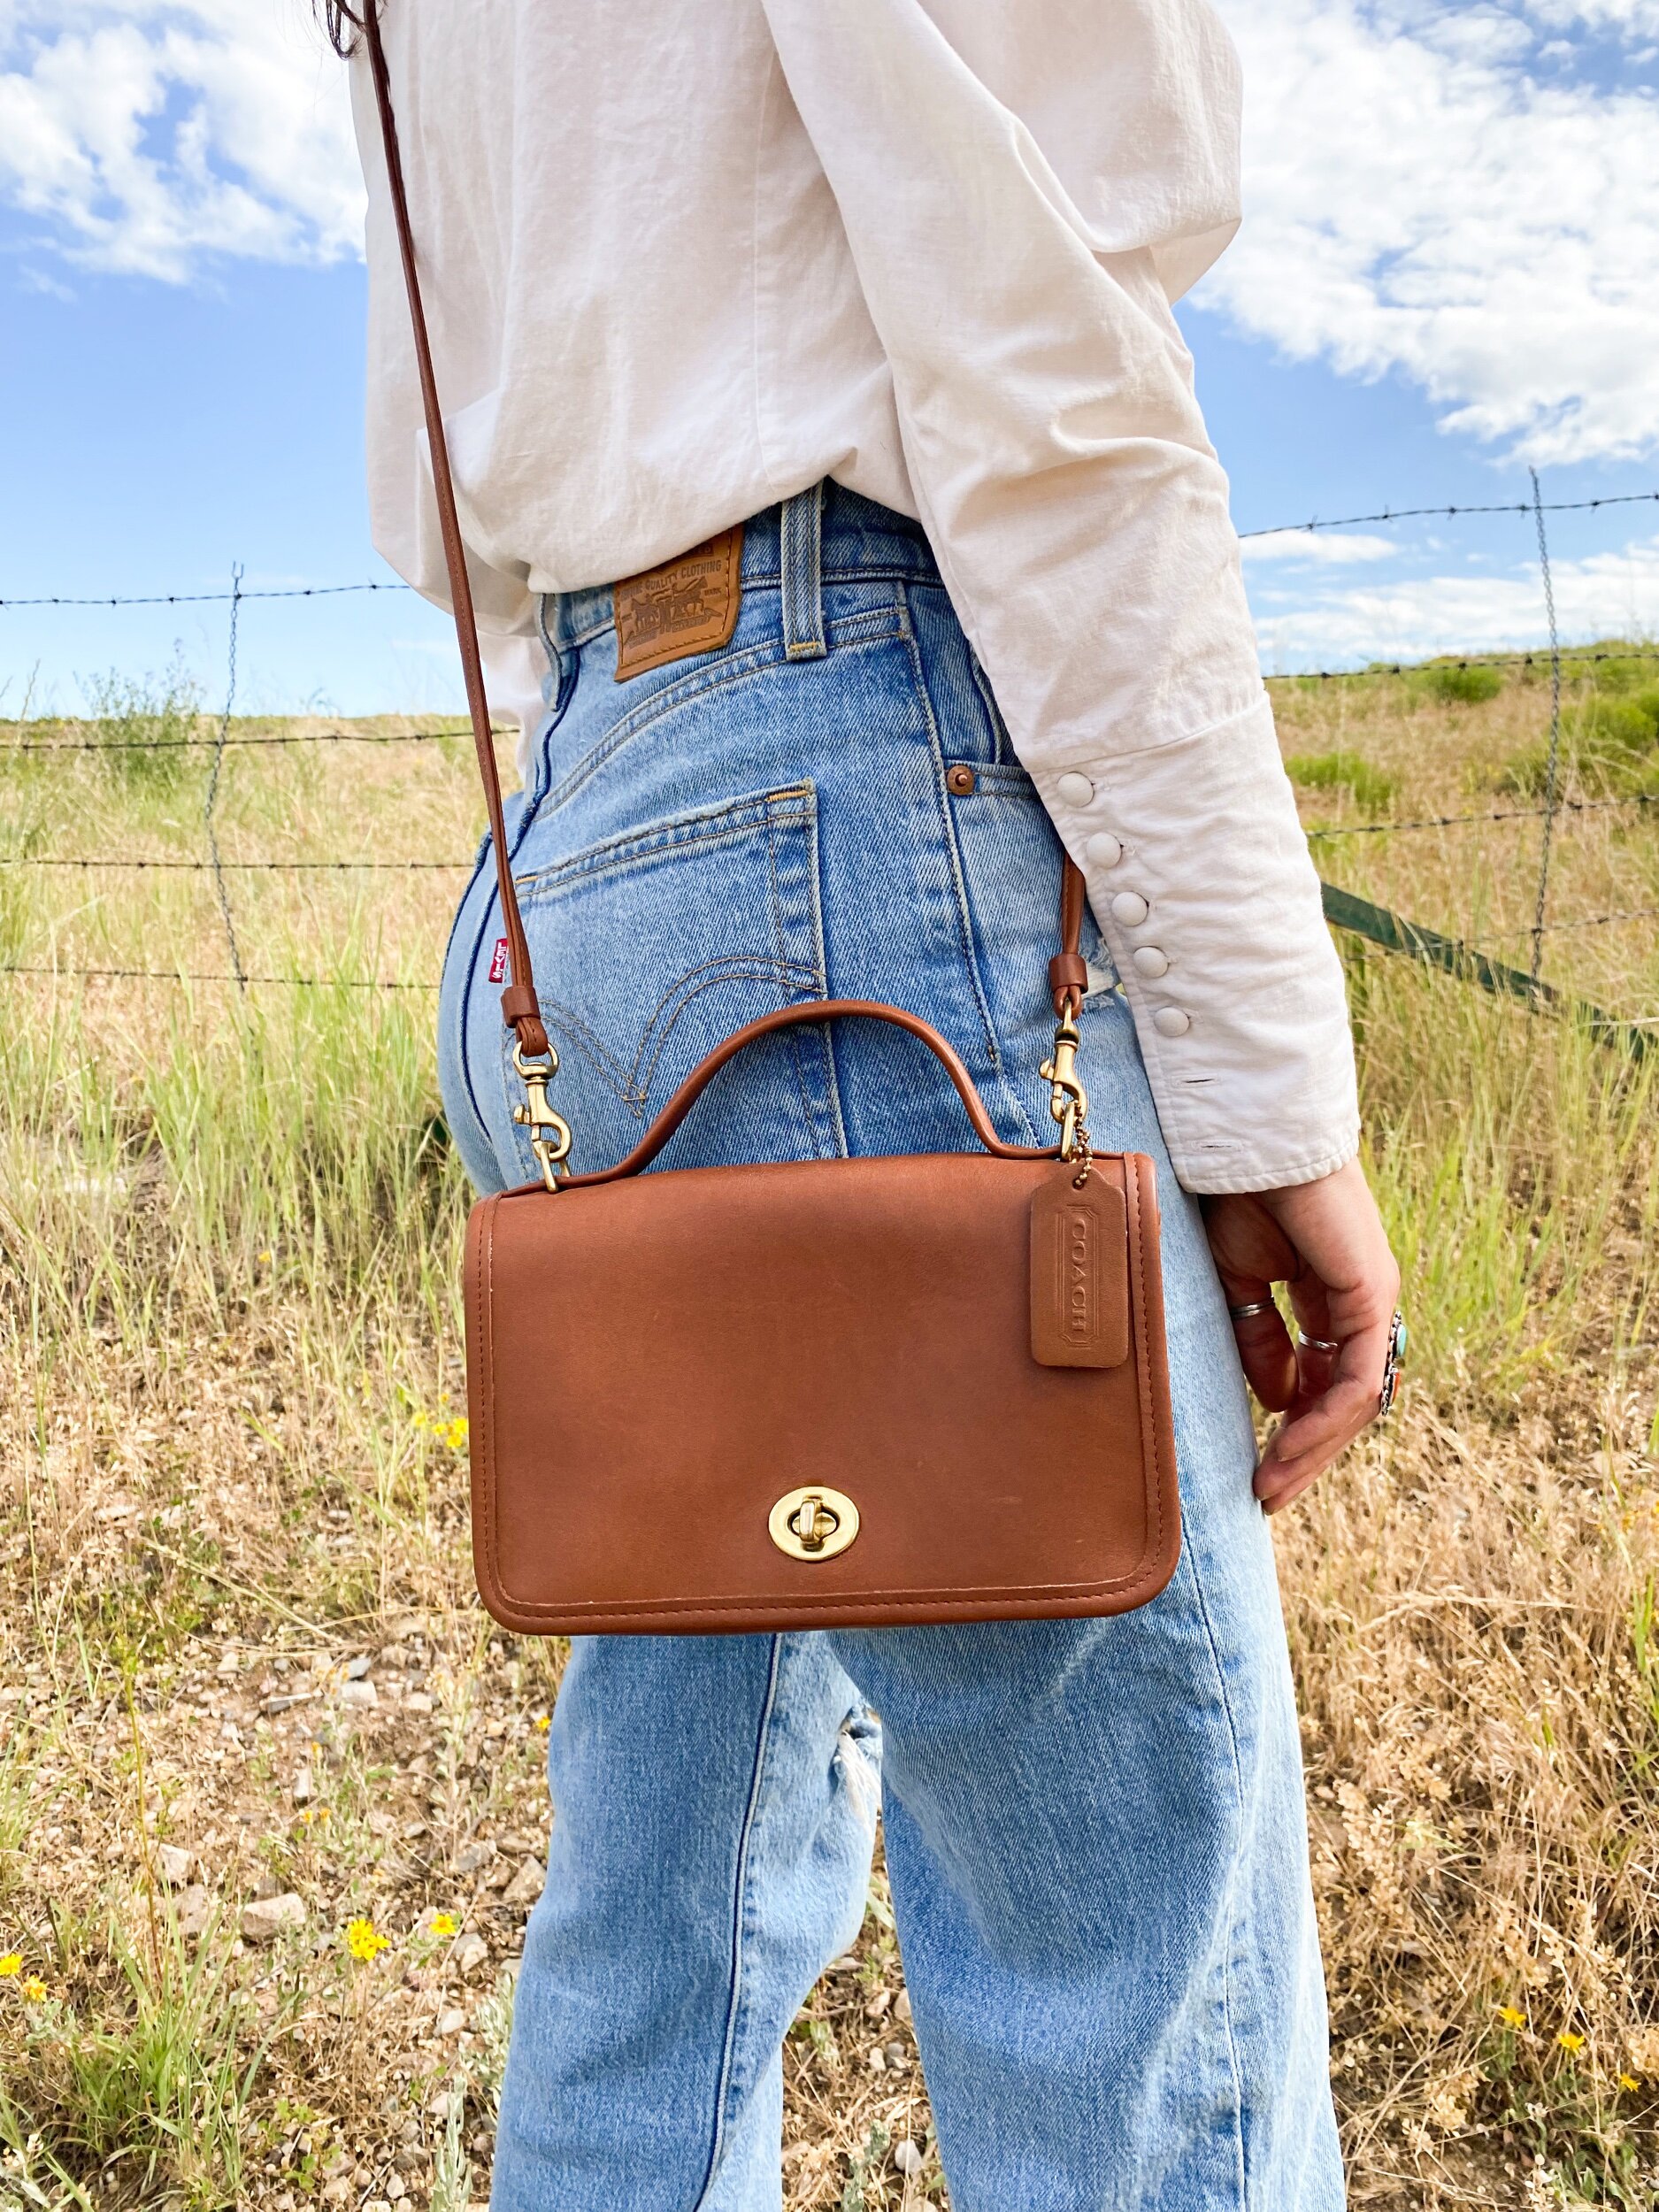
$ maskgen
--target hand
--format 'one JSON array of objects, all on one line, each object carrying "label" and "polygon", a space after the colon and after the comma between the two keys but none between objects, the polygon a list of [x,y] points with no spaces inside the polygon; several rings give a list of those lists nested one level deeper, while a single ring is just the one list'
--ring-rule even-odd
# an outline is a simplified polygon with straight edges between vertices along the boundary
[{"label": "hand", "polygon": [[1377,1416],[1392,1320],[1399,1298],[1400,1274],[1362,1168],[1356,1159],[1329,1176],[1307,1184],[1254,1194],[1215,1195],[1202,1200],[1207,1233],[1230,1307],[1267,1301],[1273,1283],[1286,1282],[1294,1318],[1307,1336],[1335,1344],[1335,1352],[1294,1342],[1276,1309],[1234,1321],[1235,1334],[1247,1379],[1264,1408],[1286,1413],[1263,1455],[1253,1484],[1267,1512],[1278,1512],[1307,1487]]}]

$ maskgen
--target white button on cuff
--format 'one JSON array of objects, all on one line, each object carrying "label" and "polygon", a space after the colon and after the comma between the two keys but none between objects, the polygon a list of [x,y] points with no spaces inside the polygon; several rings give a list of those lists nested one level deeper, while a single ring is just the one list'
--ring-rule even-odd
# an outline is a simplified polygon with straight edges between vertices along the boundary
[{"label": "white button on cuff", "polygon": [[1146,920],[1149,910],[1148,902],[1141,895],[1130,892],[1118,894],[1111,901],[1111,911],[1115,918],[1125,926],[1131,927],[1138,926]]},{"label": "white button on cuff", "polygon": [[1135,969],[1142,977],[1156,979],[1167,973],[1170,964],[1168,958],[1160,948],[1148,946],[1136,949],[1132,956]]},{"label": "white button on cuff", "polygon": [[1077,808],[1087,807],[1094,796],[1094,785],[1088,777],[1076,771],[1064,772],[1058,779],[1056,787],[1059,797],[1070,806]]},{"label": "white button on cuff", "polygon": [[1173,1038],[1186,1033],[1191,1027],[1190,1016],[1177,1007],[1165,1006],[1157,1010],[1153,1018],[1155,1029],[1163,1036]]},{"label": "white button on cuff", "polygon": [[1093,864],[1102,869],[1113,867],[1121,860],[1123,849],[1119,840],[1110,833],[1102,832],[1093,835],[1087,841],[1086,850],[1087,856]]}]

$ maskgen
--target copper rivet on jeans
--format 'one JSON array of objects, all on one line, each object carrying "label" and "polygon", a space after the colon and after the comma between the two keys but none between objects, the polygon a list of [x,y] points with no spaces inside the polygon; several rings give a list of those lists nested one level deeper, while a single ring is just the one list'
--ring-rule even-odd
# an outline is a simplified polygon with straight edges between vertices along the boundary
[{"label": "copper rivet on jeans", "polygon": [[977,779],[973,768],[964,764],[956,764],[948,769],[946,780],[948,788],[953,795],[972,795],[976,789]]}]

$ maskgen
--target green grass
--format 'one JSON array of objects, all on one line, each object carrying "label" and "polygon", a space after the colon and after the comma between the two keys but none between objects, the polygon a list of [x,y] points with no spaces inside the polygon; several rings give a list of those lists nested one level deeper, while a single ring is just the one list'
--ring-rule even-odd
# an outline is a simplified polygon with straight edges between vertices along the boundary
[{"label": "green grass", "polygon": [[1345,793],[1362,813],[1371,818],[1386,811],[1399,787],[1399,780],[1355,753],[1340,750],[1317,755],[1292,755],[1284,764],[1292,781],[1308,790]]}]

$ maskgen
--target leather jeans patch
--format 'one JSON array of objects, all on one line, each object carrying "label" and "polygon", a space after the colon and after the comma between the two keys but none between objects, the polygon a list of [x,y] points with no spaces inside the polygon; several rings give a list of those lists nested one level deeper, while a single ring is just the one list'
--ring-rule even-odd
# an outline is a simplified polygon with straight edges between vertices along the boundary
[{"label": "leather jeans patch", "polygon": [[618,644],[617,682],[680,658],[724,648],[733,634],[740,608],[742,527],[741,524],[713,537],[672,560],[614,584],[613,604]]}]

